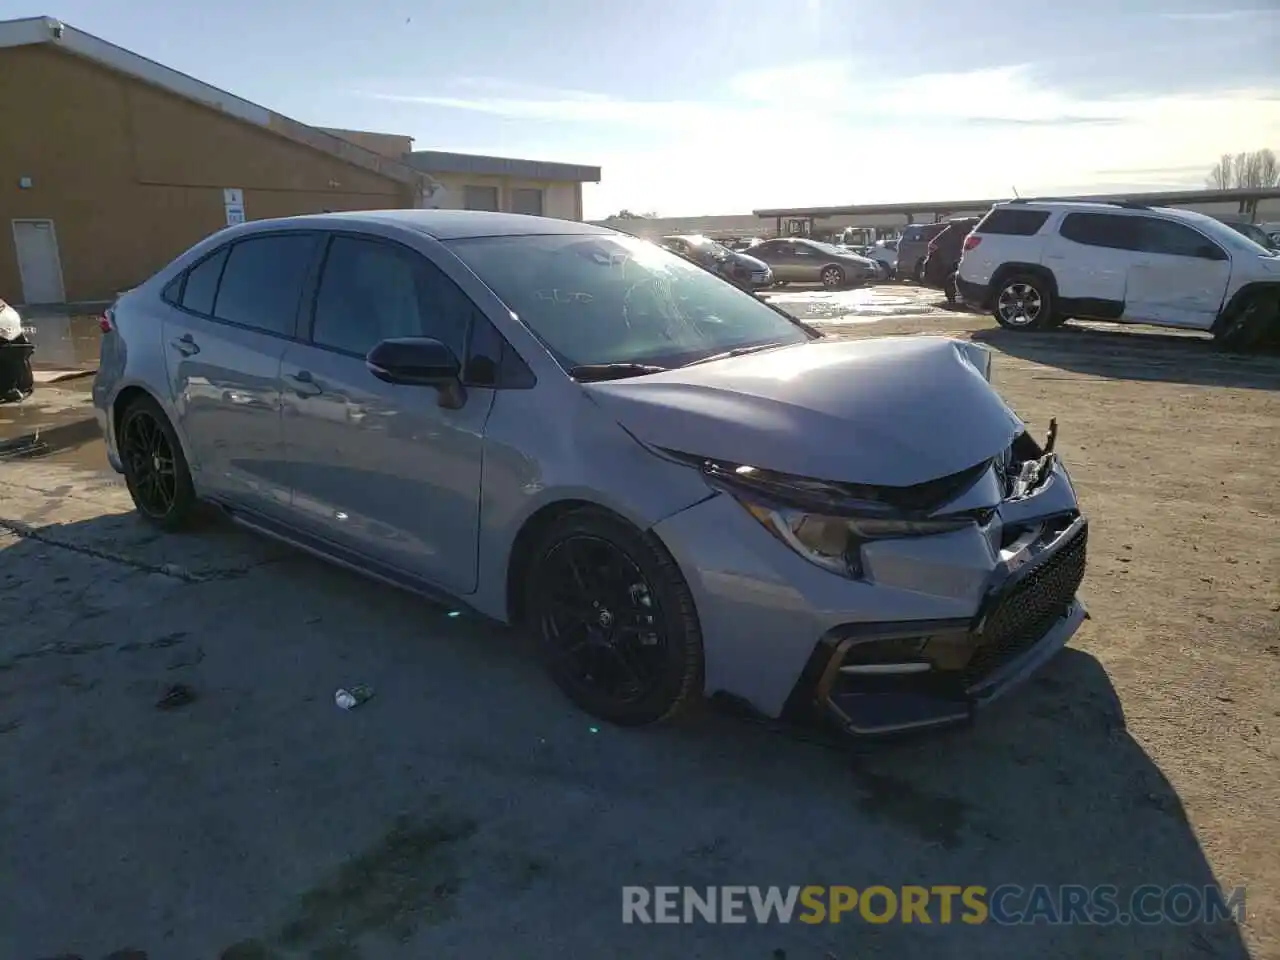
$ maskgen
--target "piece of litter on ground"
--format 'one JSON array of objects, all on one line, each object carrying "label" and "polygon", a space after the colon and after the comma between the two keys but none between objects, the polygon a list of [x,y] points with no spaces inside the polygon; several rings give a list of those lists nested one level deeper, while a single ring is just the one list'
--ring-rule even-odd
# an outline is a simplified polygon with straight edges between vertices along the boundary
[{"label": "piece of litter on ground", "polygon": [[159,699],[155,705],[158,709],[174,709],[192,703],[197,697],[195,691],[188,685],[179,683],[170,686],[164,695]]},{"label": "piece of litter on ground", "polygon": [[589,726],[589,732],[593,734],[598,734],[600,729],[596,726]]},{"label": "piece of litter on ground", "polygon": [[373,695],[372,689],[365,685],[354,685],[349,689],[341,688],[336,691],[334,697],[335,703],[340,709],[350,710],[368,701]]},{"label": "piece of litter on ground", "polygon": [[451,618],[456,618],[461,615],[460,611],[452,610],[447,615]]}]

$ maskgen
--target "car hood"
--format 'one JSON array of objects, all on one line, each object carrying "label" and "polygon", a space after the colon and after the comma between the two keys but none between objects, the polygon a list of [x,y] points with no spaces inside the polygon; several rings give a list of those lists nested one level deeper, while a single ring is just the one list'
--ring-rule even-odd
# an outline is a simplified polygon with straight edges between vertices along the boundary
[{"label": "car hood", "polygon": [[583,388],[627,430],[643,442],[667,450],[814,479],[882,486],[910,486],[960,472],[1004,451],[1024,426],[985,379],[989,353],[980,345],[939,337],[889,337],[858,341],[820,340],[624,380],[587,384]]}]

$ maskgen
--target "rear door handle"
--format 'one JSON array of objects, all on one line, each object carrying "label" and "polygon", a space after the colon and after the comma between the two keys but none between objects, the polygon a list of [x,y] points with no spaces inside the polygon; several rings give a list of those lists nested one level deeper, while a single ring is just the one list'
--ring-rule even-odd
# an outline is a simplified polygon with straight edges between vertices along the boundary
[{"label": "rear door handle", "polygon": [[305,397],[314,396],[322,393],[322,388],[314,379],[311,373],[305,370],[299,370],[298,372],[285,377],[291,384],[294,391],[298,396]]},{"label": "rear door handle", "polygon": [[196,343],[192,335],[188,333],[179,338],[176,338],[170,341],[171,345],[177,350],[185,356],[191,356],[200,352],[200,348]]}]

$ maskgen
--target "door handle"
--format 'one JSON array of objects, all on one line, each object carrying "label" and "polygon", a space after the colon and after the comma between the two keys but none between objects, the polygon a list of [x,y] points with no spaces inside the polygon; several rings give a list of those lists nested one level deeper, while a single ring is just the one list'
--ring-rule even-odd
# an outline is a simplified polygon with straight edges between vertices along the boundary
[{"label": "door handle", "polygon": [[196,343],[192,335],[188,333],[179,338],[176,338],[170,341],[171,345],[182,354],[185,356],[191,356],[200,352],[200,348]]},{"label": "door handle", "polygon": [[299,397],[308,397],[317,395],[322,392],[322,387],[314,379],[311,373],[305,370],[299,370],[298,372],[285,377],[291,384],[294,391]]}]

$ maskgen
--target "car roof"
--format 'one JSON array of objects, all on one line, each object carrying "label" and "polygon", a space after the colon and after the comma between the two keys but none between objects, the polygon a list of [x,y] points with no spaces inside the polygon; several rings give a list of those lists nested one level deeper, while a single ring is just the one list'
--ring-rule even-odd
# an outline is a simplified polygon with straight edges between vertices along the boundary
[{"label": "car roof", "polygon": [[338,228],[354,223],[390,225],[418,232],[440,240],[449,240],[484,237],[533,235],[612,235],[617,231],[587,223],[536,216],[471,210],[413,210],[397,209],[327,213],[249,222],[237,232],[243,234],[285,225],[292,227],[310,225]]}]

